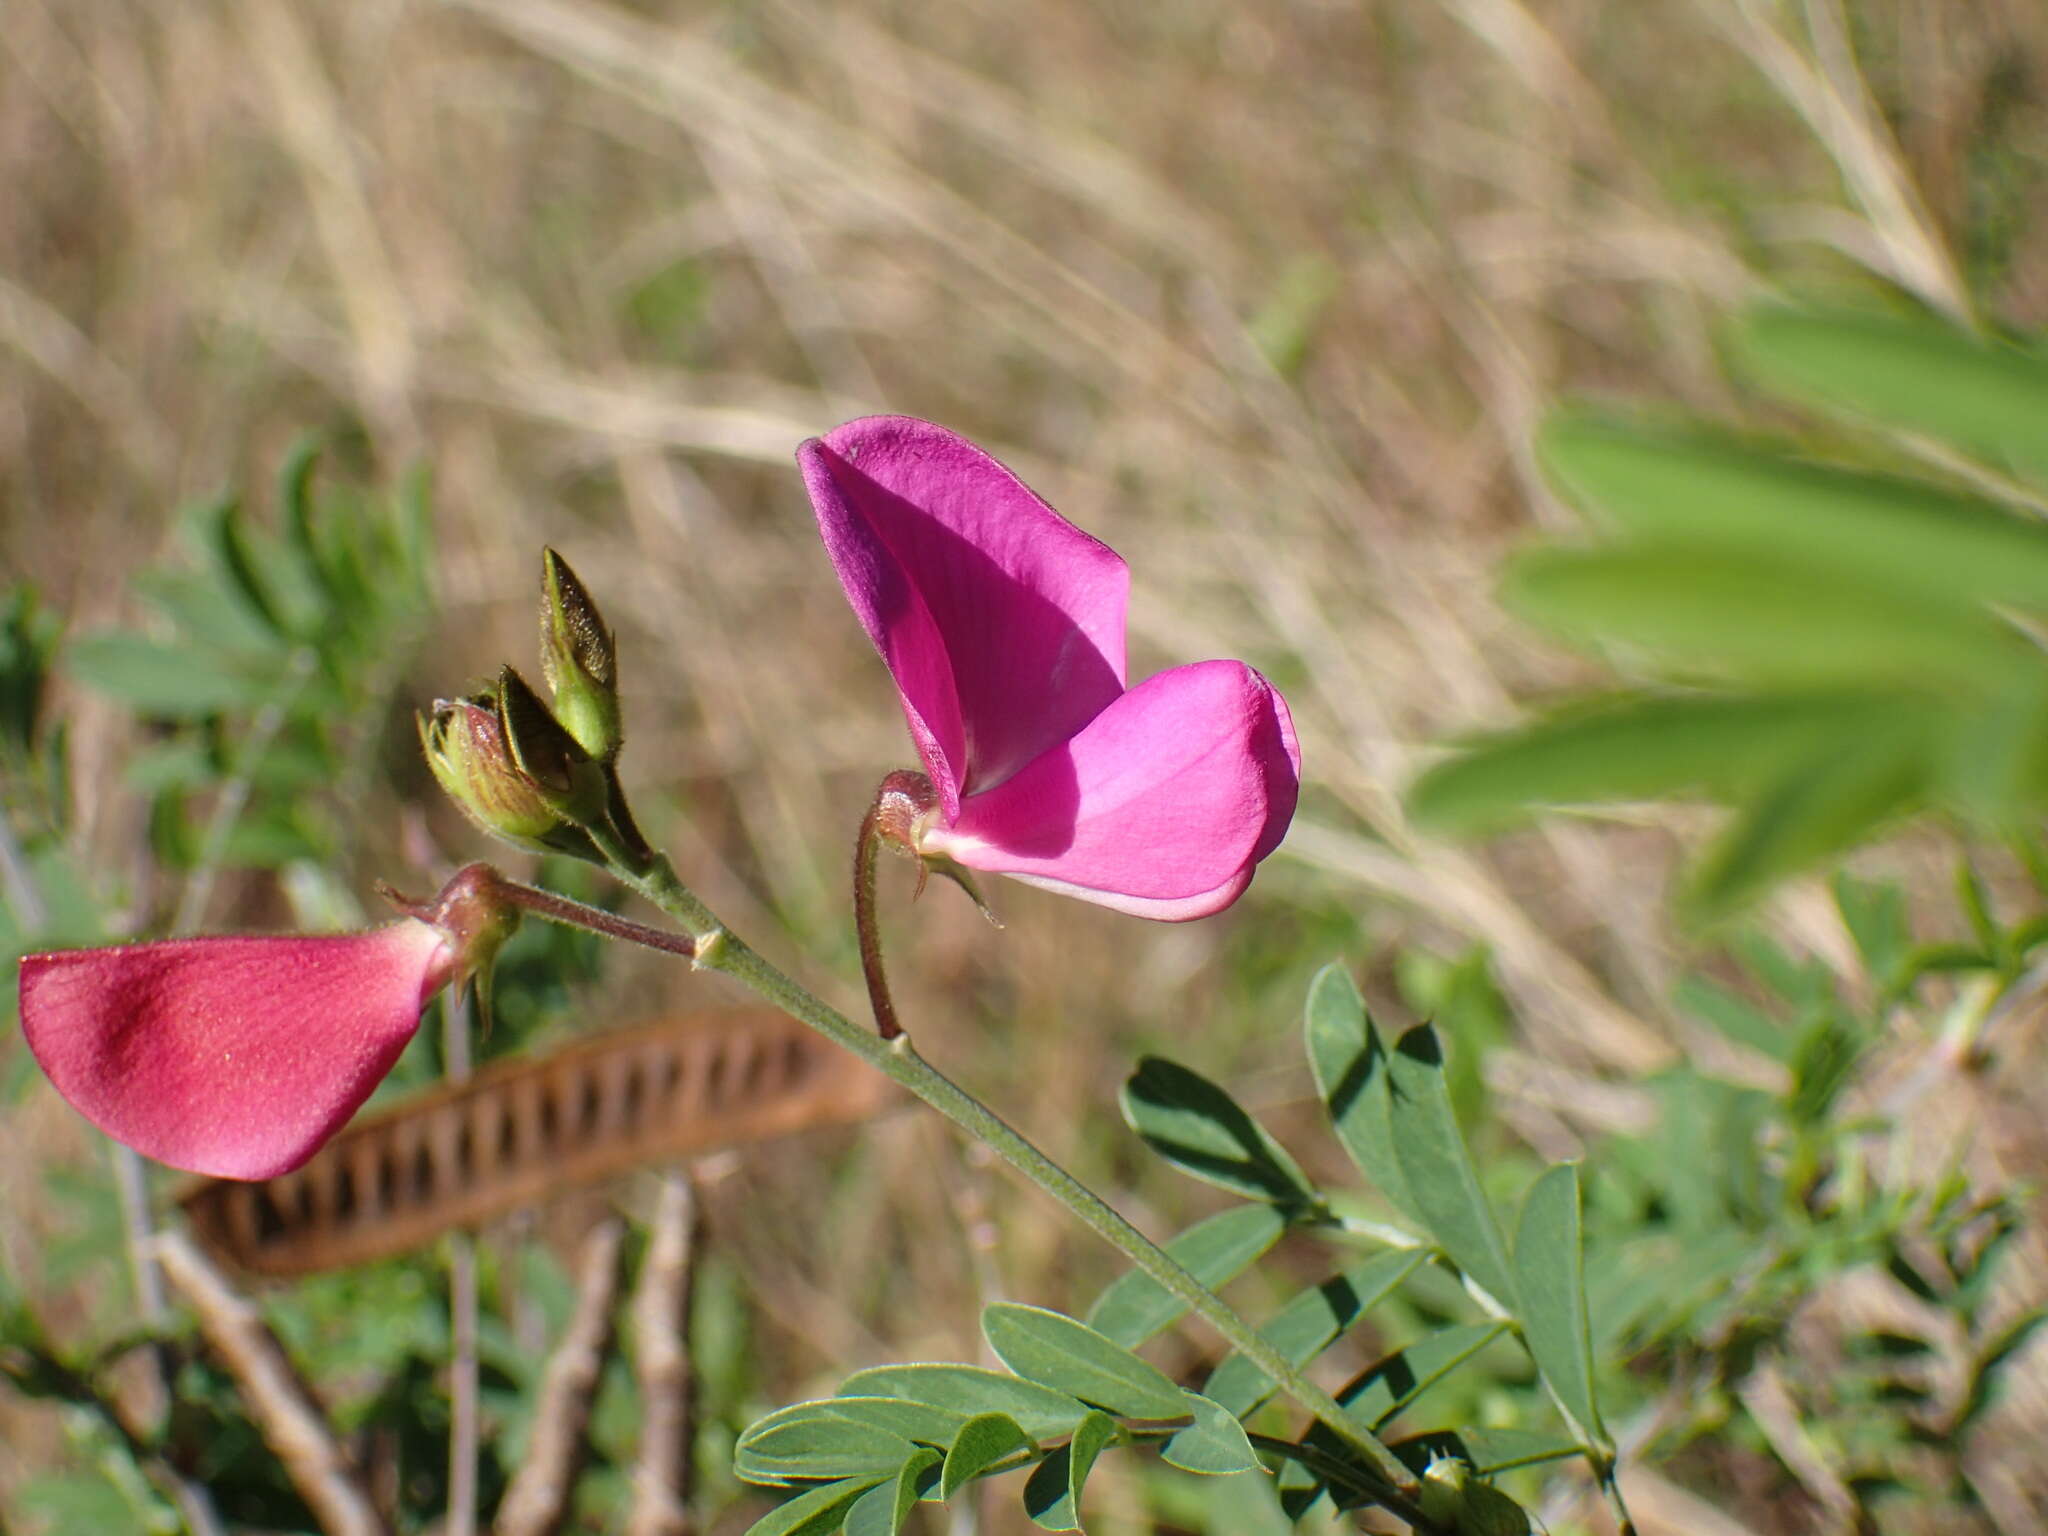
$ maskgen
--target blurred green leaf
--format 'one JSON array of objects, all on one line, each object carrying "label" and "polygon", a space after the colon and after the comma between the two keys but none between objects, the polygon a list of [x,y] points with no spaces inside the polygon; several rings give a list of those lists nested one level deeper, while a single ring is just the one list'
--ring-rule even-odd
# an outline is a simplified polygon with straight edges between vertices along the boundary
[{"label": "blurred green leaf", "polygon": [[1071,1434],[1089,1409],[1073,1397],[1006,1373],[963,1364],[920,1363],[877,1366],[850,1375],[839,1389],[839,1397],[897,1397],[971,1417],[995,1411],[1010,1415],[1035,1442]]},{"label": "blurred green leaf", "polygon": [[994,1303],[982,1311],[982,1330],[993,1351],[1018,1375],[1124,1417],[1145,1419],[1178,1417],[1187,1411],[1181,1390],[1153,1366],[1087,1326],[1057,1312],[1011,1303]]},{"label": "blurred green leaf", "polygon": [[1788,1116],[1794,1125],[1817,1126],[1824,1122],[1839,1093],[1846,1086],[1861,1055],[1862,1039],[1839,1016],[1829,1013],[1814,1020],[1800,1036],[1790,1063],[1794,1084],[1786,1105]]},{"label": "blurred green leaf", "polygon": [[1723,799],[1745,793],[1796,764],[1856,736],[1866,726],[1896,719],[1899,702],[1894,693],[1807,690],[1756,696],[1627,693],[1566,705],[1515,729],[1475,739],[1462,752],[1424,773],[1409,793],[1410,808],[1418,821],[1455,832],[1501,825],[1546,806],[1707,795]]},{"label": "blurred green leaf", "polygon": [[2010,1363],[2025,1348],[2048,1321],[2048,1307],[2034,1306],[2025,1309],[2005,1323],[1981,1348],[1972,1366],[1967,1393],[1955,1420],[1958,1434],[1969,1428],[1996,1402]]},{"label": "blurred green leaf", "polygon": [[1898,983],[1913,941],[1905,912],[1904,892],[1896,883],[1865,881],[1840,872],[1830,885],[1838,912],[1856,945],[1871,985],[1881,993],[1891,992]]},{"label": "blurred green leaf", "polygon": [[1296,257],[1288,263],[1247,326],[1251,339],[1276,373],[1289,377],[1298,372],[1311,346],[1318,325],[1330,301],[1341,291],[1342,275],[1324,254],[1317,253]]},{"label": "blurred green leaf", "polygon": [[1395,1150],[1386,1053],[1355,984],[1342,966],[1328,965],[1311,982],[1305,1014],[1306,1046],[1317,1087],[1341,1141],[1360,1171],[1399,1211],[1419,1222],[1422,1218]]},{"label": "blurred green leaf", "polygon": [[[1332,1341],[1391,1295],[1428,1256],[1424,1250],[1411,1248],[1381,1254],[1293,1297],[1258,1332],[1292,1364],[1300,1367],[1320,1354]],[[1246,1356],[1233,1352],[1216,1367],[1203,1386],[1203,1393],[1240,1419],[1249,1415],[1275,1391],[1274,1381]]]},{"label": "blurred green leaf", "polygon": [[56,615],[45,609],[28,583],[17,581],[0,590],[0,748],[27,757],[38,732],[44,693],[57,648],[60,625]]},{"label": "blurred green leaf", "polygon": [[897,1536],[942,1460],[939,1451],[927,1447],[920,1449],[905,1461],[894,1480],[882,1483],[860,1497],[848,1511],[844,1526],[846,1536]]},{"label": "blurred green leaf", "polygon": [[1524,617],[1580,641],[1633,646],[1693,673],[1783,686],[1848,685],[1915,687],[1937,695],[1976,695],[2040,665],[2039,653],[2001,618],[1912,589],[1839,579],[1778,556],[1736,554],[1713,547],[1660,544],[1529,550],[1512,563],[1506,580],[1505,598]]},{"label": "blurred green leaf", "polygon": [[1512,1269],[1492,1211],[1480,1185],[1451,1106],[1441,1045],[1432,1027],[1424,1024],[1404,1033],[1387,1059],[1393,1146],[1416,1207],[1444,1252],[1464,1273],[1512,1312],[1515,1305]]},{"label": "blurred green leaf", "polygon": [[67,648],[63,664],[78,680],[147,714],[184,718],[258,706],[269,692],[269,685],[194,651],[160,643],[133,632],[108,631],[76,637]]},{"label": "blurred green leaf", "polygon": [[220,763],[203,743],[187,735],[143,748],[133,753],[125,764],[123,776],[128,786],[142,796],[152,796],[168,791],[189,791],[208,785],[221,775]]},{"label": "blurred green leaf", "polygon": [[1146,1056],[1122,1088],[1121,1101],[1125,1120],[1153,1149],[1186,1172],[1237,1193],[1272,1202],[1291,1212],[1320,1206],[1320,1197],[1296,1162],[1221,1087],[1184,1066],[1157,1056]]},{"label": "blurred green leaf", "polygon": [[[1269,1250],[1286,1227],[1285,1217],[1271,1204],[1249,1204],[1228,1209],[1185,1230],[1165,1245],[1165,1251],[1211,1291],[1222,1288]],[[1086,1324],[1124,1348],[1135,1348],[1183,1316],[1188,1307],[1140,1269],[1124,1273],[1101,1293],[1085,1317]]]},{"label": "blurred green leaf", "polygon": [[261,626],[280,638],[289,638],[290,630],[257,568],[239,501],[228,499],[214,506],[206,522],[207,540],[223,574],[227,591],[239,599]]},{"label": "blurred green leaf", "polygon": [[1485,1124],[1488,1113],[1488,1093],[1484,1071],[1485,1054],[1508,1040],[1511,1032],[1506,1002],[1495,983],[1489,954],[1484,945],[1473,945],[1455,961],[1447,961],[1420,947],[1410,948],[1395,958],[1395,973],[1404,1001],[1415,1016],[1429,1019],[1442,1037],[1453,1043],[1447,1058],[1447,1086],[1459,1124],[1470,1129]]},{"label": "blurred green leaf", "polygon": [[749,1527],[745,1536],[822,1536],[840,1529],[848,1507],[884,1479],[861,1478],[825,1484],[791,1498]]},{"label": "blurred green leaf", "polygon": [[1161,1449],[1162,1458],[1171,1465],[1193,1473],[1214,1476],[1262,1470],[1239,1419],[1222,1406],[1200,1394],[1189,1392],[1183,1394],[1194,1416],[1195,1424],[1171,1437]]},{"label": "blurred green leaf", "polygon": [[1682,977],[1673,990],[1673,1003],[1683,1012],[1713,1026],[1733,1040],[1777,1061],[1788,1061],[1797,1043],[1797,1032],[1782,1019],[1772,1017],[1735,992],[1703,976],[1692,974]]},{"label": "blurred green leaf", "polygon": [[1033,1441],[1014,1420],[1002,1413],[988,1413],[971,1418],[960,1427],[945,1455],[939,1486],[942,1499],[950,1500],[959,1488],[985,1471],[1017,1453],[1035,1451]]},{"label": "blurred green leaf", "polygon": [[1932,318],[1767,306],[1752,311],[1738,333],[1738,342],[1757,376],[1793,397],[1857,415],[1893,428],[1929,435],[1968,450],[2039,468],[2048,465],[2048,360],[2040,352],[1969,334]]},{"label": "blurred green leaf", "polygon": [[1540,1176],[1527,1195],[1516,1230],[1514,1260],[1524,1338],[1536,1364],[1576,1432],[1594,1445],[1605,1438],[1594,1395],[1593,1366],[1584,1284],[1581,1200],[1578,1164],[1554,1164]]},{"label": "blurred green leaf", "polygon": [[1941,606],[1972,609],[1999,602],[2048,610],[2048,527],[1998,506],[1912,480],[1855,473],[1759,451],[1725,436],[1644,429],[1567,413],[1544,424],[1538,450],[1560,488],[1634,543],[1671,545],[1797,565],[1827,583],[1867,584],[1916,594]]},{"label": "blurred green leaf", "polygon": [[1110,1416],[1093,1411],[1078,1426],[1070,1442],[1042,1461],[1028,1479],[1023,1500],[1030,1519],[1041,1528],[1058,1531],[1081,1530],[1081,1498],[1087,1479],[1102,1451],[1117,1440],[1121,1430]]},{"label": "blurred green leaf", "polygon": [[181,641],[257,674],[274,667],[288,646],[241,602],[224,592],[211,575],[184,569],[152,568],[139,573],[131,582],[139,599],[171,622]]},{"label": "blurred green leaf", "polygon": [[1852,847],[1890,819],[1917,805],[1925,786],[1925,766],[1918,742],[1903,722],[1893,729],[1865,733],[1852,745],[1816,757],[1792,771],[1754,801],[1744,806],[1690,875],[1684,905],[1695,920],[1710,921],[1730,913],[1778,881]]},{"label": "blurred green leaf", "polygon": [[29,1478],[16,1492],[21,1515],[46,1522],[49,1531],[63,1533],[91,1533],[95,1536],[146,1536],[180,1529],[173,1516],[165,1523],[152,1523],[140,1518],[120,1489],[104,1478],[84,1473],[43,1474]]},{"label": "blurred green leaf", "polygon": [[293,444],[279,472],[277,497],[287,548],[298,563],[307,582],[330,608],[336,598],[316,533],[316,505],[312,487],[323,449],[319,436],[307,433]]}]

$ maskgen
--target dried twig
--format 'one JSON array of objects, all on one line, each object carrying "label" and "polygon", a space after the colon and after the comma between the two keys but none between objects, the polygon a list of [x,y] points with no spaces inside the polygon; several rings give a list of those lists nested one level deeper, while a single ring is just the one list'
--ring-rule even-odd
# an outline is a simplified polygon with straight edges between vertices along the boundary
[{"label": "dried twig", "polygon": [[579,1254],[577,1300],[564,1336],[546,1365],[530,1440],[523,1461],[499,1507],[495,1528],[497,1536],[553,1536],[566,1514],[589,1413],[611,1337],[613,1306],[618,1292],[623,1223],[609,1218],[590,1232]]},{"label": "dried twig", "polygon": [[183,1233],[165,1232],[154,1238],[154,1255],[164,1274],[194,1308],[204,1337],[237,1383],[252,1419],[325,1532],[333,1536],[387,1536],[388,1528],[376,1512],[352,1462],[336,1438],[326,1418],[253,1303],[242,1296]]},{"label": "dried twig", "polygon": [[677,1166],[664,1173],[646,1255],[632,1302],[635,1374],[642,1406],[641,1431],[625,1536],[687,1536],[692,1452],[693,1383],[688,1344],[697,1216],[695,1190],[687,1169]]},{"label": "dried twig", "polygon": [[[444,1536],[474,1536],[477,1529],[477,1493],[479,1440],[478,1293],[475,1240],[470,1232],[456,1229],[448,1237],[451,1332],[450,1390],[451,1422],[448,1499]],[[458,988],[444,1003],[444,1059],[446,1080],[452,1085],[464,1084],[471,1076],[470,1032],[472,1013],[468,989]]]}]

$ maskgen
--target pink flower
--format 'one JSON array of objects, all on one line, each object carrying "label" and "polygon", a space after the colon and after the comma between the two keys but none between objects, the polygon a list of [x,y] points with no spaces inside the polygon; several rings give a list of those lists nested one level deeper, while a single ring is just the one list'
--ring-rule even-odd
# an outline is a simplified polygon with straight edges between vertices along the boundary
[{"label": "pink flower", "polygon": [[829,554],[853,608],[892,674],[936,801],[917,837],[920,850],[1146,917],[1181,921],[1221,911],[1245,890],[1255,866],[1283,837],[1296,803],[1300,758],[1286,703],[1260,675],[1239,661],[1209,661],[1172,669],[1126,689],[1124,629],[1129,573],[1117,554],[1061,517],[1000,463],[952,431],[911,417],[866,417],[803,444],[797,456]]},{"label": "pink flower", "polygon": [[108,1135],[172,1167],[229,1178],[265,1179],[301,1165],[351,1117],[395,1063],[417,1029],[423,1007],[451,976],[456,952],[438,929],[409,917],[371,932],[328,936],[207,937],[27,956],[21,966],[20,1005],[23,1028],[34,1056],[65,1099]]},{"label": "pink flower", "polygon": [[108,1135],[172,1167],[223,1177],[263,1180],[300,1166],[349,1119],[391,1069],[417,1030],[423,1008],[445,984],[488,963],[519,918],[495,872],[474,864],[461,870],[432,902],[404,905],[410,916],[372,931],[351,934],[204,937],[25,956],[20,965],[20,1016],[29,1048],[62,1097]]}]

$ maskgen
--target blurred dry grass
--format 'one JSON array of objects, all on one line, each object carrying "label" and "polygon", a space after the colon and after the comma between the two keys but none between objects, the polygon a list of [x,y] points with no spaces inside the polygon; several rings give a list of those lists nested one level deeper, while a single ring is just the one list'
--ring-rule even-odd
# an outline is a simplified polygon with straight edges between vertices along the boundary
[{"label": "blurred dry grass", "polygon": [[[1240,654],[1281,680],[1297,709],[1312,793],[1239,922],[1353,911],[1360,937],[1492,946],[1532,1053],[1574,1075],[1635,1071],[1666,1057],[1665,829],[1550,829],[1486,855],[1416,839],[1396,801],[1427,742],[1574,675],[1496,614],[1489,574],[1499,550],[1532,527],[1566,525],[1530,465],[1528,427],[1562,391],[1624,391],[1725,411],[1741,403],[1716,358],[1715,317],[1759,287],[1880,274],[1950,309],[1975,285],[2000,320],[2048,326],[2048,15],[2035,0],[1652,0],[1223,2],[780,0],[724,7],[566,1],[14,0],[0,50],[0,570],[29,574],[83,623],[123,611],[123,576],[161,550],[177,501],[264,478],[308,424],[360,430],[377,474],[425,457],[438,480],[447,624],[420,700],[527,652],[536,547],[563,547],[623,632],[634,780],[675,808],[653,818],[714,906],[777,948],[834,946],[847,1002],[843,850],[872,781],[907,755],[895,709],[821,558],[789,456],[799,438],[868,409],[926,414],[981,438],[1134,566],[1134,669]],[[1005,888],[1001,937],[940,891],[896,941],[907,1018],[1053,1147],[1103,1169],[1111,1088],[1139,1042],[1164,1037],[1223,1075],[1292,1067],[1293,1046],[1224,1019],[1244,995],[1216,965],[1231,923],[1155,928]],[[1054,1223],[1020,1220],[980,1247],[972,1217],[992,1176],[953,1160],[930,1128],[902,1124],[871,1139],[867,1183],[833,1188],[795,1156],[748,1165],[744,1198],[710,1202],[779,1315],[802,1321],[793,1375],[872,1352],[879,1298],[907,1289],[958,1300],[923,1308],[903,1349],[971,1350],[975,1278],[1053,1304],[1077,1300]],[[82,816],[98,856],[117,865],[139,830],[114,777],[120,742],[82,728]],[[1839,946],[1830,918],[1795,893],[1782,912],[1808,943]],[[819,1225],[847,1243],[858,1277],[808,1251]]]}]

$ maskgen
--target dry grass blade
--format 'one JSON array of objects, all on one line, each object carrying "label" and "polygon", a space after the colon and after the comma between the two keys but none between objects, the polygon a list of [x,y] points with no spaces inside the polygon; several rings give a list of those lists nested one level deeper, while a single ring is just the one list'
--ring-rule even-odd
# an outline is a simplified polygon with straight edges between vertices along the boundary
[{"label": "dry grass blade", "polygon": [[203,1336],[235,1379],[251,1416],[328,1536],[383,1536],[388,1531],[325,1417],[254,1305],[236,1292],[209,1260],[181,1233],[161,1233],[154,1241],[155,1256],[167,1277],[196,1311]]},{"label": "dry grass blade", "polygon": [[500,1504],[494,1527],[497,1536],[551,1536],[565,1517],[591,1404],[610,1340],[625,1225],[610,1218],[593,1229],[585,1239],[577,1263],[577,1299],[568,1325],[544,1372],[531,1438],[518,1471]]},{"label": "dry grass blade", "polygon": [[687,1536],[692,1429],[692,1375],[687,1343],[697,1219],[695,1191],[687,1170],[677,1166],[663,1175],[646,1254],[632,1302],[635,1371],[641,1406],[640,1444],[632,1481],[632,1501],[625,1526],[626,1536]]},{"label": "dry grass blade", "polygon": [[182,1202],[196,1230],[215,1251],[255,1274],[291,1275],[359,1264],[417,1247],[450,1228],[469,1227],[638,1166],[868,1116],[885,1103],[885,1081],[778,1012],[749,1010],[689,1016],[592,1037],[547,1057],[520,1059],[350,1126],[303,1169],[259,1184],[210,1179],[188,1191]]}]

